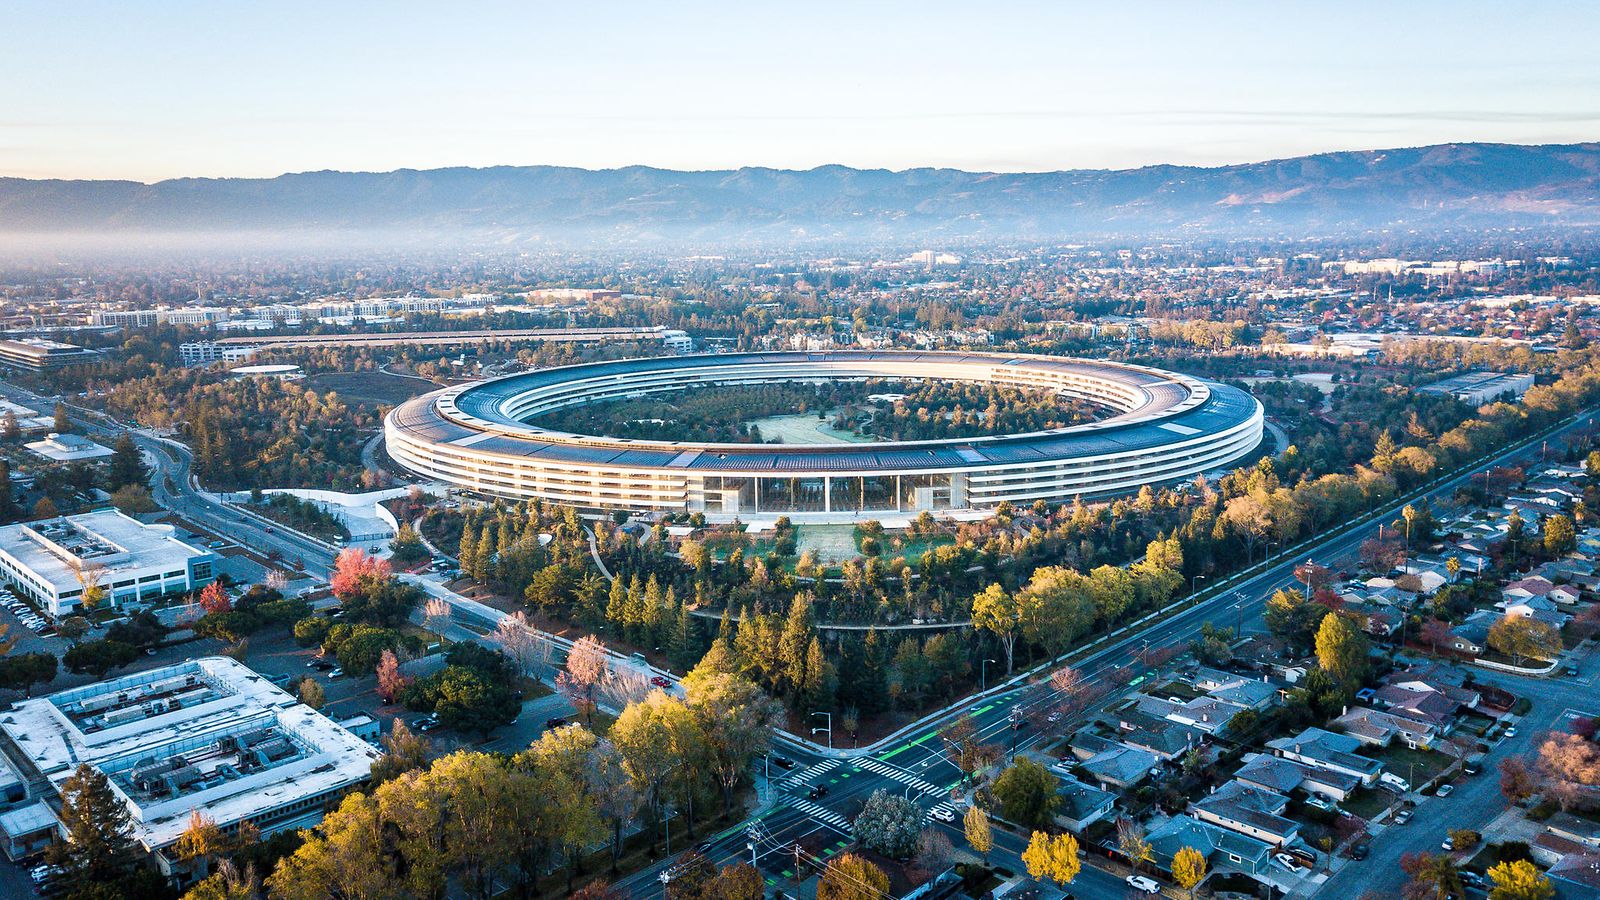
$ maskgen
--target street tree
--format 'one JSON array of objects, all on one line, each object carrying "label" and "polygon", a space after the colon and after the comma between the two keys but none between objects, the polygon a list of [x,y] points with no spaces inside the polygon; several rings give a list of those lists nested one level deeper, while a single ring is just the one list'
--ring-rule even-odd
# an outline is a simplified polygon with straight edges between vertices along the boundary
[{"label": "street tree", "polygon": [[914,852],[921,833],[924,815],[920,807],[909,799],[880,788],[869,797],[853,824],[854,837],[866,848],[895,859],[908,859]]},{"label": "street tree", "polygon": [[1404,900],[1444,900],[1451,896],[1464,896],[1464,891],[1457,868],[1449,856],[1443,854],[1423,853],[1406,853],[1400,859],[1400,868],[1408,877],[1408,881],[1402,886],[1401,895]]},{"label": "street tree", "polygon": [[386,648],[382,652],[376,670],[378,695],[387,703],[395,703],[413,679],[401,673],[398,658],[392,649]]},{"label": "street tree", "polygon": [[414,733],[399,717],[392,720],[391,731],[381,740],[385,752],[372,764],[371,781],[375,786],[404,773],[425,768],[432,755],[432,744],[426,736]]},{"label": "street tree", "polygon": [[999,642],[1005,655],[1007,675],[1012,674],[1016,641],[1021,632],[1020,610],[1015,598],[997,584],[992,583],[972,599],[971,623],[975,629],[992,633]]},{"label": "street tree", "polygon": [[1071,883],[1081,871],[1081,853],[1079,843],[1073,835],[1065,833],[1054,835],[1041,831],[1034,831],[1022,856],[1023,861],[1029,874],[1037,879],[1048,879],[1062,888]]},{"label": "street tree", "polygon": [[992,793],[999,803],[1004,819],[1029,827],[1042,827],[1048,824],[1059,801],[1057,790],[1059,782],[1044,766],[1028,757],[1020,757],[997,777],[992,787]]},{"label": "street tree", "polygon": [[882,900],[889,895],[890,882],[888,876],[878,867],[864,858],[852,853],[844,853],[834,858],[827,866],[817,887],[816,894],[817,900]]},{"label": "street tree", "polygon": [[609,657],[603,644],[593,635],[578,639],[569,652],[564,670],[557,675],[557,687],[591,723],[600,690],[610,670]]},{"label": "street tree", "polygon": [[724,811],[731,810],[735,789],[749,768],[752,759],[767,748],[775,731],[783,724],[783,706],[755,684],[733,675],[713,673],[685,680],[688,707],[698,724],[712,770],[722,791]]},{"label": "street tree", "polygon": [[965,838],[974,851],[979,854],[986,866],[988,863],[988,857],[993,848],[993,830],[988,816],[984,810],[974,804],[968,808],[963,819],[963,829]]}]

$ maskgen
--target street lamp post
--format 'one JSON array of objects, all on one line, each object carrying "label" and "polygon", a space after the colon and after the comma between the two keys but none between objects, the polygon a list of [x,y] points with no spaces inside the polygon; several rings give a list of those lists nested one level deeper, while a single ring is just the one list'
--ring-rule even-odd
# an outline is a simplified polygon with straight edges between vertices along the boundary
[{"label": "street lamp post", "polygon": [[815,711],[810,715],[815,716],[825,716],[828,724],[823,728],[811,728],[811,734],[814,735],[820,731],[824,731],[827,733],[828,749],[832,750],[832,735],[831,712],[825,712]]},{"label": "street lamp post", "polygon": [[994,659],[985,659],[981,660],[980,667],[980,672],[981,682],[980,693],[986,692],[986,665],[991,662],[996,662]]},{"label": "street lamp post", "polygon": [[1205,580],[1206,576],[1203,574],[1197,574],[1191,577],[1191,595],[1195,594],[1197,589],[1196,586],[1198,581]]}]

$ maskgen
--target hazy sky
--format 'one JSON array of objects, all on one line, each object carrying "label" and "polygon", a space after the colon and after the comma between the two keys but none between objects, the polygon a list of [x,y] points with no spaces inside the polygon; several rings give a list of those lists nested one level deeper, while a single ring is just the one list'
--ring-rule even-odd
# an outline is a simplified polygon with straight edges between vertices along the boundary
[{"label": "hazy sky", "polygon": [[0,176],[157,179],[183,175],[260,176],[315,169],[380,170],[458,165],[561,164],[595,168],[639,164],[678,168],[856,166],[1023,170],[1251,161],[1327,150],[1389,147],[1461,140],[1564,142],[1600,139],[1600,9],[1588,2],[1118,2],[827,3],[435,2],[42,2],[7,0],[0,9]]}]

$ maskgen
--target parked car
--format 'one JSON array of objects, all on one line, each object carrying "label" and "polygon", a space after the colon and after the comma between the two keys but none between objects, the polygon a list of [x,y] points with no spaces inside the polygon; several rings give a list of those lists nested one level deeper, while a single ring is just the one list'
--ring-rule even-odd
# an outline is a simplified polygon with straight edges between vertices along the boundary
[{"label": "parked car", "polygon": [[1352,846],[1350,850],[1350,858],[1358,861],[1367,858],[1370,852],[1370,845],[1366,843],[1359,843]]},{"label": "parked car", "polygon": [[650,679],[651,684],[658,688],[669,689],[673,686],[671,680],[658,674]]},{"label": "parked car", "polygon": [[1287,853],[1281,852],[1273,855],[1273,860],[1284,869],[1294,874],[1298,874],[1307,868],[1299,859]]},{"label": "parked car", "polygon": [[1516,737],[1517,731],[1515,726],[1509,726],[1504,732],[1503,736],[1506,738],[1511,738]]},{"label": "parked car", "polygon": [[1153,895],[1160,893],[1160,887],[1158,883],[1147,877],[1139,875],[1130,875],[1125,878],[1125,882],[1133,889],[1144,893]]},{"label": "parked car", "polygon": [[1442,798],[1447,797],[1453,792],[1453,785],[1447,783],[1439,786],[1435,792],[1435,796]]},{"label": "parked car", "polygon": [[1312,793],[1306,800],[1306,805],[1316,809],[1330,812],[1334,810],[1334,804],[1320,795]]},{"label": "parked car", "polygon": [[544,725],[547,730],[555,729],[564,727],[568,724],[568,720],[562,717],[551,717],[545,721]]},{"label": "parked car", "polygon": [[338,678],[344,676],[344,670],[340,667],[336,666],[328,672],[329,678]]},{"label": "parked car", "polygon": [[1454,851],[1455,847],[1452,838],[1447,838],[1441,842],[1441,848],[1446,851]]},{"label": "parked car", "polygon": [[1380,783],[1389,788],[1403,793],[1411,790],[1409,783],[1404,779],[1397,775],[1392,773],[1385,772],[1380,775]]},{"label": "parked car", "polygon": [[1402,809],[1393,816],[1392,820],[1395,825],[1404,825],[1412,818],[1412,810],[1408,809]]}]

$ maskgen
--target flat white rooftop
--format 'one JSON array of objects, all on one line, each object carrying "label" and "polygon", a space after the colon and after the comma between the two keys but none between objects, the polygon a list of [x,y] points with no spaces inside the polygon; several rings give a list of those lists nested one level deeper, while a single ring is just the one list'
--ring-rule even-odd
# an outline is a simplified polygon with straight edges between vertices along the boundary
[{"label": "flat white rooftop", "polygon": [[100,567],[99,581],[108,587],[140,572],[185,570],[192,559],[212,557],[211,552],[177,540],[172,525],[146,525],[117,511],[107,509],[71,516],[0,526],[0,551],[62,593],[81,588],[78,573],[84,567]]},{"label": "flat white rooftop", "polygon": [[0,717],[0,734],[58,790],[79,764],[90,764],[105,773],[129,810],[139,839],[152,851],[173,843],[185,829],[191,811],[198,808],[224,828],[245,819],[259,822],[293,804],[337,792],[365,780],[380,751],[321,714],[301,704],[264,677],[231,658],[209,657],[130,675],[19,703]]},{"label": "flat white rooftop", "polygon": [[103,458],[113,455],[113,450],[80,436],[71,434],[50,433],[45,439],[27,443],[26,448],[39,455],[55,461],[79,461]]}]

